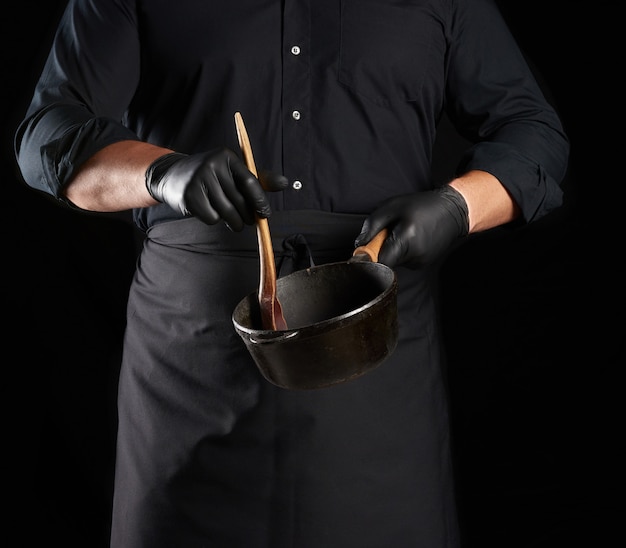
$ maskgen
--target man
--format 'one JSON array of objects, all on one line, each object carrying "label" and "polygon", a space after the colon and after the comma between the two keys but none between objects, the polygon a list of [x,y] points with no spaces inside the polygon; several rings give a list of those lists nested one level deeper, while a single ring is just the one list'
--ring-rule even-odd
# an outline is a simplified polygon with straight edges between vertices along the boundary
[{"label": "man", "polygon": [[[458,547],[447,407],[435,298],[437,266],[448,251],[467,235],[514,221],[533,222],[560,205],[569,149],[559,118],[544,97],[492,0],[419,0],[409,3],[343,0],[146,3],[135,0],[70,0],[28,112],[16,135],[17,158],[26,183],[77,209],[106,212],[132,209],[137,226],[147,234],[130,294],[118,403],[119,423],[111,546],[118,547],[408,547]],[[269,217],[280,270],[345,259],[385,226],[390,232],[378,259],[397,271],[400,335],[396,352],[375,371],[342,385],[314,391],[290,391],[273,386],[261,377],[230,321],[233,308],[259,281],[254,216]],[[459,160],[456,178],[437,189],[430,178],[430,161],[437,124],[444,112],[472,145]],[[257,179],[247,170],[239,153],[232,115],[243,113],[258,167],[268,169]]]}]

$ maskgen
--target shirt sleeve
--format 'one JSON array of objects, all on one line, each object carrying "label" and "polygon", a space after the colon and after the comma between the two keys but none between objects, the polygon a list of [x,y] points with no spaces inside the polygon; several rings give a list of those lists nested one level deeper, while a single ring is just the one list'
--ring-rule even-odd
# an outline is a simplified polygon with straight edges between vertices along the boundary
[{"label": "shirt sleeve", "polygon": [[[133,2],[122,0],[70,0],[61,20],[25,118],[16,131],[15,144],[16,156],[23,178],[29,186],[50,194],[65,203],[71,205],[62,195],[62,189],[72,177],[78,167],[99,150],[112,143],[124,140],[138,140],[137,135],[122,124],[125,111],[134,94],[139,72],[139,41],[137,35]],[[103,46],[102,35],[115,37]]]},{"label": "shirt sleeve", "polygon": [[562,204],[563,194],[560,183],[566,175],[569,153],[569,143],[556,110],[547,100],[523,54],[493,1],[489,0],[458,0],[454,5],[449,40],[450,45],[447,69],[446,108],[448,115],[461,134],[474,144],[464,154],[457,168],[458,174],[474,169],[486,171],[498,178],[521,208],[523,218],[528,222],[538,219]]}]

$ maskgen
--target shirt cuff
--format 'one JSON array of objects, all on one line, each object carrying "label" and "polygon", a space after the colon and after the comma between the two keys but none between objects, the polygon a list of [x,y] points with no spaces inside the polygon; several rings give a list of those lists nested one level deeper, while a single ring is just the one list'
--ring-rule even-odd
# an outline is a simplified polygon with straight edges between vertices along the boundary
[{"label": "shirt cuff", "polygon": [[523,219],[527,222],[535,221],[563,204],[563,191],[556,181],[545,170],[541,165],[522,155],[513,147],[504,143],[482,142],[473,146],[465,152],[457,169],[457,174],[461,174],[471,170],[481,170],[489,173],[496,177],[507,190],[520,208]]},{"label": "shirt cuff", "polygon": [[114,120],[105,118],[93,118],[80,125],[75,126],[59,138],[50,142],[41,149],[41,157],[44,174],[44,179],[52,195],[61,201],[71,206],[73,205],[63,194],[63,189],[72,178],[78,168],[82,165],[97,152],[108,145],[125,140],[139,140],[136,134]]}]

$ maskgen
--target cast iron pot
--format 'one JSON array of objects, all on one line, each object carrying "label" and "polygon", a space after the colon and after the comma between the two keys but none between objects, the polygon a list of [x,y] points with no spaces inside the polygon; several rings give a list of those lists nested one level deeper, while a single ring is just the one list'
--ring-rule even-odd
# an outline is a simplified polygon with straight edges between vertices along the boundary
[{"label": "cast iron pot", "polygon": [[326,387],[354,379],[377,367],[394,352],[398,338],[397,301],[397,280],[395,272],[387,266],[372,260],[370,255],[355,252],[351,260],[310,267],[277,279],[276,288],[288,329],[279,331],[262,329],[258,293],[251,293],[239,302],[232,315],[233,324],[263,376],[273,384],[286,389],[314,389]]}]

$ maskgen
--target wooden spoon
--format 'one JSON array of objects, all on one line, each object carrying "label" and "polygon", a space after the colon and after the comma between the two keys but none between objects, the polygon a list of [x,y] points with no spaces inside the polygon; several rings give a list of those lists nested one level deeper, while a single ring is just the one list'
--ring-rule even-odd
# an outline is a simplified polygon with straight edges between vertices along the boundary
[{"label": "wooden spoon", "polygon": [[[260,255],[260,278],[258,296],[263,329],[274,330],[284,330],[288,329],[283,315],[282,308],[276,293],[276,272],[274,256],[268,222],[266,218],[262,218],[257,215],[256,220],[257,235]],[[235,122],[239,144],[249,171],[256,177],[258,176],[248,135],[241,114],[236,111],[235,116]]]}]

